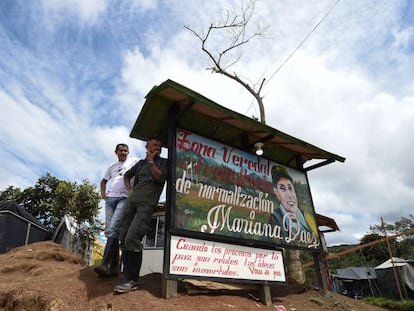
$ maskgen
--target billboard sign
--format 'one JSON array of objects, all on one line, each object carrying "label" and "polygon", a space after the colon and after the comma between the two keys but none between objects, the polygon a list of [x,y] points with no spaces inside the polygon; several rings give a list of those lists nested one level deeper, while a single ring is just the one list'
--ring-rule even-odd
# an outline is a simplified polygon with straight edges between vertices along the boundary
[{"label": "billboard sign", "polygon": [[218,142],[182,129],[178,129],[176,137],[176,176],[175,187],[176,195],[173,225],[174,229],[180,229],[250,241],[255,240],[272,245],[284,246],[289,245],[299,248],[318,248],[320,241],[315,219],[315,215],[306,173],[287,167],[266,159],[266,155],[260,157]]}]

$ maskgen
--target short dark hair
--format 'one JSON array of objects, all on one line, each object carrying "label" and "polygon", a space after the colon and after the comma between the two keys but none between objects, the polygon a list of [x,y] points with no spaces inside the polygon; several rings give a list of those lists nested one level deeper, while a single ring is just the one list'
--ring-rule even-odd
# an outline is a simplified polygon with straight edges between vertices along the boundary
[{"label": "short dark hair", "polygon": [[276,186],[277,182],[282,178],[286,178],[290,180],[293,184],[293,180],[292,178],[288,173],[286,168],[282,166],[278,165],[276,165],[272,167],[272,172],[271,170],[272,176],[272,181],[274,186]]},{"label": "short dark hair", "polygon": [[150,135],[147,140],[147,142],[151,140],[157,140],[161,142],[162,144],[162,141],[159,135],[155,134],[151,135]]},{"label": "short dark hair", "polygon": [[125,147],[128,148],[129,151],[129,148],[127,144],[123,143],[120,143],[116,145],[115,152],[119,150],[118,149],[121,147]]}]

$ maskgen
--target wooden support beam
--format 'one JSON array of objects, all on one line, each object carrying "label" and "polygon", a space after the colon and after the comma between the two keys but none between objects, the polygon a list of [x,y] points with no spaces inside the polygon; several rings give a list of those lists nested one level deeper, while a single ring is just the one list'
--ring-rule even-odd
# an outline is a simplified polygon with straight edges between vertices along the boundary
[{"label": "wooden support beam", "polygon": [[271,306],[272,304],[272,299],[271,295],[270,286],[268,285],[261,285],[260,288],[260,299],[263,304],[267,306]]},{"label": "wooden support beam", "polygon": [[163,275],[162,282],[162,297],[166,299],[175,298],[177,298],[177,280],[166,279]]}]

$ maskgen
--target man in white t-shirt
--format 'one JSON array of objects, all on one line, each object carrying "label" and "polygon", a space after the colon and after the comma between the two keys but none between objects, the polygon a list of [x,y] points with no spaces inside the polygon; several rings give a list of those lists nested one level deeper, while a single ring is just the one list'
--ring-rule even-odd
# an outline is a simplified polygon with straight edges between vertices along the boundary
[{"label": "man in white t-shirt", "polygon": [[105,235],[107,238],[102,263],[93,269],[101,277],[109,277],[117,274],[119,265],[119,236],[121,223],[126,209],[126,201],[128,197],[128,192],[125,187],[124,178],[124,174],[139,160],[136,158],[128,158],[129,150],[128,145],[120,143],[116,146],[115,153],[117,155],[118,161],[111,164],[105,172],[100,184],[101,197],[105,200]]}]

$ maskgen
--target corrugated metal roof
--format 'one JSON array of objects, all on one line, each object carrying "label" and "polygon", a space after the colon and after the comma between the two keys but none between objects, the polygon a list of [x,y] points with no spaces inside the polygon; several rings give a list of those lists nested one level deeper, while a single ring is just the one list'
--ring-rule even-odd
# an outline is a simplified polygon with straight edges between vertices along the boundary
[{"label": "corrugated metal roof", "polygon": [[376,278],[376,274],[374,268],[370,267],[349,267],[347,268],[341,269],[337,269],[336,277],[339,279],[358,280],[363,280]]}]

